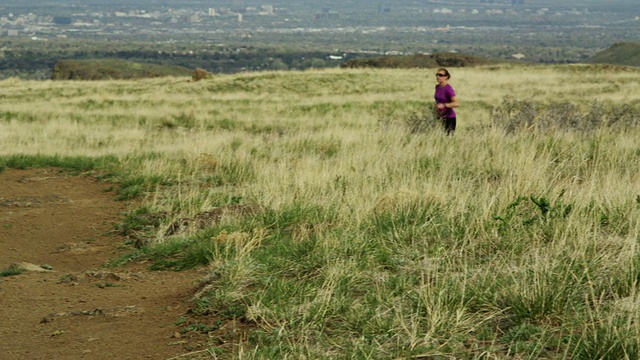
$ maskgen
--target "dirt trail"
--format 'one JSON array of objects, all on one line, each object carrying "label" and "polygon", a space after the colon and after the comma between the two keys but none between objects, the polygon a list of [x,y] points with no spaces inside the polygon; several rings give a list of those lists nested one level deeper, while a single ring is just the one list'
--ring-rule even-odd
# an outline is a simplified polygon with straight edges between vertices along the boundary
[{"label": "dirt trail", "polygon": [[103,191],[110,186],[87,177],[72,177],[52,169],[22,170],[7,169],[0,174],[0,270],[7,269],[11,264],[24,262],[52,268],[50,272],[27,271],[19,275],[0,277],[0,358],[4,360],[22,359],[167,359],[206,347],[204,338],[180,337],[176,320],[185,315],[188,308],[187,301],[203,274],[196,271],[182,272],[150,272],[140,264],[117,268],[104,268],[105,261],[121,254],[123,239],[112,231],[127,204],[115,201],[113,193]]}]

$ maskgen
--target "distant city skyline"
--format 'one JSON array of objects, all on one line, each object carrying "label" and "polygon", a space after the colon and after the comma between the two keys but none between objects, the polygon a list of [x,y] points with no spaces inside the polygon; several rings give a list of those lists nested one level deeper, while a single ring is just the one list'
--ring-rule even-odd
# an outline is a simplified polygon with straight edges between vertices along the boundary
[{"label": "distant city skyline", "polygon": [[[159,44],[169,44],[162,47],[160,54],[177,52],[192,57],[206,47],[215,52],[218,45],[236,49],[245,47],[306,49],[320,50],[323,54],[311,61],[308,53],[303,59],[289,60],[284,63],[238,65],[230,61],[220,66],[219,71],[248,68],[301,68],[312,63],[314,67],[327,66],[345,54],[388,55],[424,54],[439,52],[456,52],[484,57],[543,63],[579,63],[616,43],[640,40],[640,9],[634,0],[614,0],[605,2],[598,0],[461,0],[457,1],[401,0],[272,0],[194,0],[176,1],[154,0],[93,0],[89,3],[78,0],[22,0],[0,5],[0,67],[2,63],[2,40],[6,49],[13,49],[16,41],[51,42],[55,40],[75,42],[114,41],[123,44],[143,43],[152,44],[157,50],[143,51],[131,50],[128,56],[141,56],[145,59],[158,58]],[[170,44],[197,44],[201,46],[189,45],[187,49]],[[15,66],[10,58],[4,58],[7,67]]]}]

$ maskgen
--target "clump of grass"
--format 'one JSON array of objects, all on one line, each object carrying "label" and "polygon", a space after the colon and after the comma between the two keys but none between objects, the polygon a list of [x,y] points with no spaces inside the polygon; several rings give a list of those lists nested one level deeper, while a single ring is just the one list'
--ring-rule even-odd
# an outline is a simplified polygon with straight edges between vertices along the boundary
[{"label": "clump of grass", "polygon": [[523,358],[541,358],[552,357],[552,353],[548,351],[555,345],[551,335],[546,327],[528,323],[522,323],[507,330],[505,334],[500,339],[499,345],[508,347],[505,352],[507,356],[517,356]]},{"label": "clump of grass", "polygon": [[169,176],[158,175],[136,176],[137,175],[122,174],[118,181],[117,195],[116,200],[122,201],[123,200],[129,200],[141,197],[142,196],[151,191],[158,186],[166,186],[172,184],[172,180]]},{"label": "clump of grass", "polygon": [[104,170],[113,167],[118,161],[116,157],[112,156],[93,157],[77,156],[38,155],[27,155],[17,154],[0,157],[0,162],[2,167],[6,167],[18,169],[53,167],[69,170],[76,173],[82,173],[97,170]]},{"label": "clump of grass", "polygon": [[154,231],[161,225],[168,215],[166,212],[155,212],[148,206],[143,205],[125,213],[120,223],[116,225],[116,229],[120,235],[127,236],[136,236],[141,235],[149,238]]},{"label": "clump of grass", "polygon": [[291,152],[295,154],[315,154],[323,158],[330,158],[334,157],[338,154],[341,149],[342,145],[339,139],[302,139],[304,140],[297,142],[299,143],[292,144]]},{"label": "clump of grass", "polygon": [[640,334],[636,316],[630,317],[613,314],[606,317],[598,316],[598,321],[588,322],[582,329],[580,333],[571,344],[573,348],[572,351],[572,358],[579,359],[632,359],[637,358],[640,353]]},{"label": "clump of grass", "polygon": [[19,267],[14,265],[10,265],[10,266],[0,271],[0,277],[4,277],[13,276],[19,275],[25,272],[25,270]]}]

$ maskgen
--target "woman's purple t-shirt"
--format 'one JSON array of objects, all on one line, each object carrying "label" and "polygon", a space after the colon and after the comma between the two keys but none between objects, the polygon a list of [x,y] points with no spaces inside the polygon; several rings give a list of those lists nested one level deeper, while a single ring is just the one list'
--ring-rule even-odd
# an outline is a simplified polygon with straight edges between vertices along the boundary
[{"label": "woman's purple t-shirt", "polygon": [[[456,96],[456,94],[454,90],[450,84],[446,84],[445,86],[440,86],[438,83],[435,87],[435,99],[436,103],[441,103],[443,104],[452,102],[452,98]],[[444,107],[444,109],[438,109],[440,118],[452,118],[456,117],[456,113],[453,109]]]}]

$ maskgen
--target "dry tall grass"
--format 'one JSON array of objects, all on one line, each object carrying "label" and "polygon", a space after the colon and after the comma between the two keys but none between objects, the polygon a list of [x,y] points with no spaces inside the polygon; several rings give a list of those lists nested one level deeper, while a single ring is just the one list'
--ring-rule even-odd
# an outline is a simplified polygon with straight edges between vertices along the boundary
[{"label": "dry tall grass", "polygon": [[[218,316],[231,316],[221,309],[237,309],[260,330],[252,339],[224,352],[230,358],[386,358],[432,356],[463,358],[639,358],[637,288],[640,277],[640,184],[638,128],[614,129],[523,130],[508,134],[492,117],[492,110],[502,105],[505,97],[543,103],[567,102],[587,111],[595,100],[614,107],[629,104],[640,91],[639,71],[593,66],[501,66],[452,70],[451,82],[460,97],[458,134],[448,138],[439,131],[409,133],[405,120],[432,104],[435,70],[336,70],[225,75],[193,83],[182,78],[133,81],[73,82],[29,82],[12,79],[0,83],[0,155],[118,156],[122,168],[144,178],[159,177],[167,182],[146,195],[146,205],[154,212],[172,214],[164,224],[226,204],[230,199],[260,206],[265,212],[245,222],[234,219],[183,236],[194,244],[235,231],[234,239],[261,239],[247,248],[234,241],[228,248],[212,248],[209,255],[215,265],[201,305]],[[159,226],[156,240],[164,246],[170,243]]]}]

